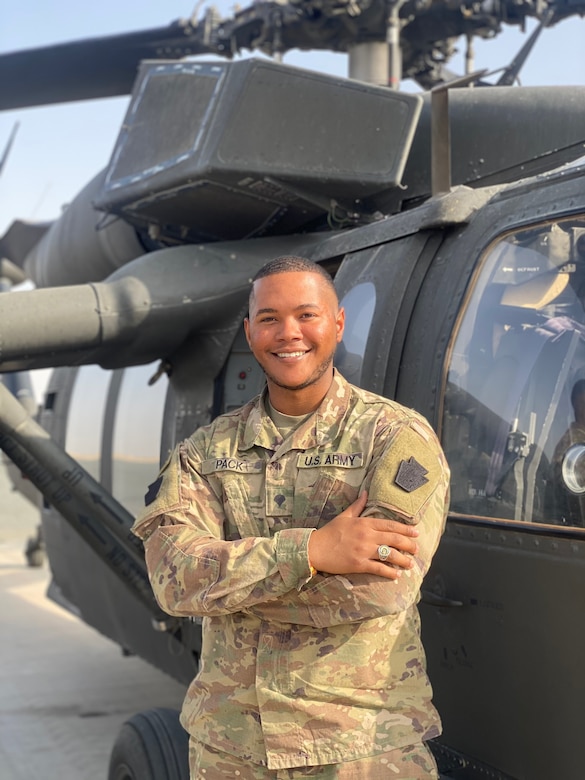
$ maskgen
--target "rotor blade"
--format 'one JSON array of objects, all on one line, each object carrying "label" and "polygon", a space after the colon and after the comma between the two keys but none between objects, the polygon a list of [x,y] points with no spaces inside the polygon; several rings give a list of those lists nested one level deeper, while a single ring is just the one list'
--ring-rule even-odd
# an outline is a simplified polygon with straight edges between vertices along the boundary
[{"label": "rotor blade", "polygon": [[184,22],[176,22],[168,26],[132,33],[85,40],[0,55],[0,110],[71,101],[130,94],[139,62],[144,59],[172,59],[204,53],[220,53],[204,41],[204,32],[199,25],[193,27]]},{"label": "rotor blade", "polygon": [[0,258],[4,258],[8,259],[22,269],[25,258],[32,249],[49,229],[53,222],[27,222],[20,220],[15,220],[10,226],[3,236],[0,239]]},{"label": "rotor blade", "polygon": [[526,41],[516,56],[505,70],[497,81],[496,86],[512,86],[516,80],[521,69],[537,41],[543,29],[547,27],[553,15],[553,11],[550,7],[545,13],[540,23]]}]

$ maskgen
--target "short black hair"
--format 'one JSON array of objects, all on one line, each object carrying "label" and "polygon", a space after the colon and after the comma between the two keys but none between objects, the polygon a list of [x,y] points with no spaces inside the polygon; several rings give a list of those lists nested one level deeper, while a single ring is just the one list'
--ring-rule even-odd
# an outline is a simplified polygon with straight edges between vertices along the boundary
[{"label": "short black hair", "polygon": [[257,272],[252,280],[252,285],[257,280],[272,275],[288,272],[308,272],[318,274],[332,291],[337,299],[337,293],[331,276],[323,267],[311,260],[300,256],[289,255],[285,255],[274,258],[263,265]]}]

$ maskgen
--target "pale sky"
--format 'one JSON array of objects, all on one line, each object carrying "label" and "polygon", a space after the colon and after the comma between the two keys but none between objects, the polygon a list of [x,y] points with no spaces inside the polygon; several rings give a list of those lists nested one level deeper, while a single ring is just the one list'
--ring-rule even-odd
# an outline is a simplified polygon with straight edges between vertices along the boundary
[{"label": "pale sky", "polygon": [[[16,140],[0,181],[0,235],[16,218],[41,221],[56,218],[65,204],[108,162],[127,104],[127,98],[115,98],[0,113],[0,152],[4,148],[15,121],[20,123]],[[66,41],[163,26],[178,18],[190,16],[198,4],[190,0],[102,0],[98,3],[80,3],[76,0],[5,0],[2,7],[0,34],[0,53]],[[528,85],[585,84],[585,20],[574,17],[543,33],[521,74],[521,83]],[[476,41],[476,67],[500,68],[509,64],[534,26],[530,21],[526,34],[512,27],[492,41]],[[286,63],[340,75],[346,74],[346,56],[339,54],[292,52],[285,56]],[[230,0],[216,0],[215,5],[223,14],[230,14],[235,4]],[[449,64],[453,70],[463,73],[462,55]],[[403,84],[405,90],[413,90],[412,84]]]}]

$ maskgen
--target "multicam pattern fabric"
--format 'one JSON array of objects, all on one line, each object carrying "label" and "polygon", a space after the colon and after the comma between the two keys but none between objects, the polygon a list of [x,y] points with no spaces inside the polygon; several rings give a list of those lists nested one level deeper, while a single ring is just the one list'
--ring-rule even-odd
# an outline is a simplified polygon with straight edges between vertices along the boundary
[{"label": "multicam pattern fabric", "polygon": [[363,759],[349,759],[340,764],[334,764],[273,770],[256,765],[252,765],[233,755],[220,752],[191,738],[189,748],[190,775],[193,780],[224,780],[228,778],[238,778],[238,780],[304,780],[317,777],[321,780],[438,780],[438,771],[433,755],[423,743],[408,746]]},{"label": "multicam pattern fabric", "polygon": [[[424,418],[394,402],[351,386],[337,372],[321,407],[284,440],[266,412],[262,396],[238,410],[222,416],[178,446],[160,473],[159,489],[133,528],[145,542],[146,558],[153,589],[162,608],[174,616],[203,616],[203,641],[200,671],[187,692],[182,714],[182,725],[201,743],[272,769],[338,763],[381,753],[435,737],[440,733],[440,719],[432,704],[416,610],[420,587],[444,527],[448,498],[449,471],[436,436]],[[363,489],[369,490],[366,513],[420,526],[415,566],[396,582],[368,574],[311,576],[307,550],[310,533],[344,511]],[[401,463],[412,458],[422,467],[426,481],[410,492],[394,483]]]}]

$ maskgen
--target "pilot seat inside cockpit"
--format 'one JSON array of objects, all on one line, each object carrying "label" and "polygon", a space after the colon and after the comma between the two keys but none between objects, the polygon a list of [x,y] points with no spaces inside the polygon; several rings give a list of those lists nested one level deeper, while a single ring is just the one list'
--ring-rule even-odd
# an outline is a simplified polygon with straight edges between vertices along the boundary
[{"label": "pilot seat inside cockpit", "polygon": [[[585,525],[585,409],[583,427],[576,425],[574,388],[585,376],[585,221],[574,220],[535,227],[507,235],[491,246],[486,254],[454,341],[446,388],[442,437],[444,448],[453,472],[451,510],[457,513],[543,523]],[[565,459],[566,452],[577,444],[580,438],[583,448],[580,459],[573,450],[574,462]]]}]

